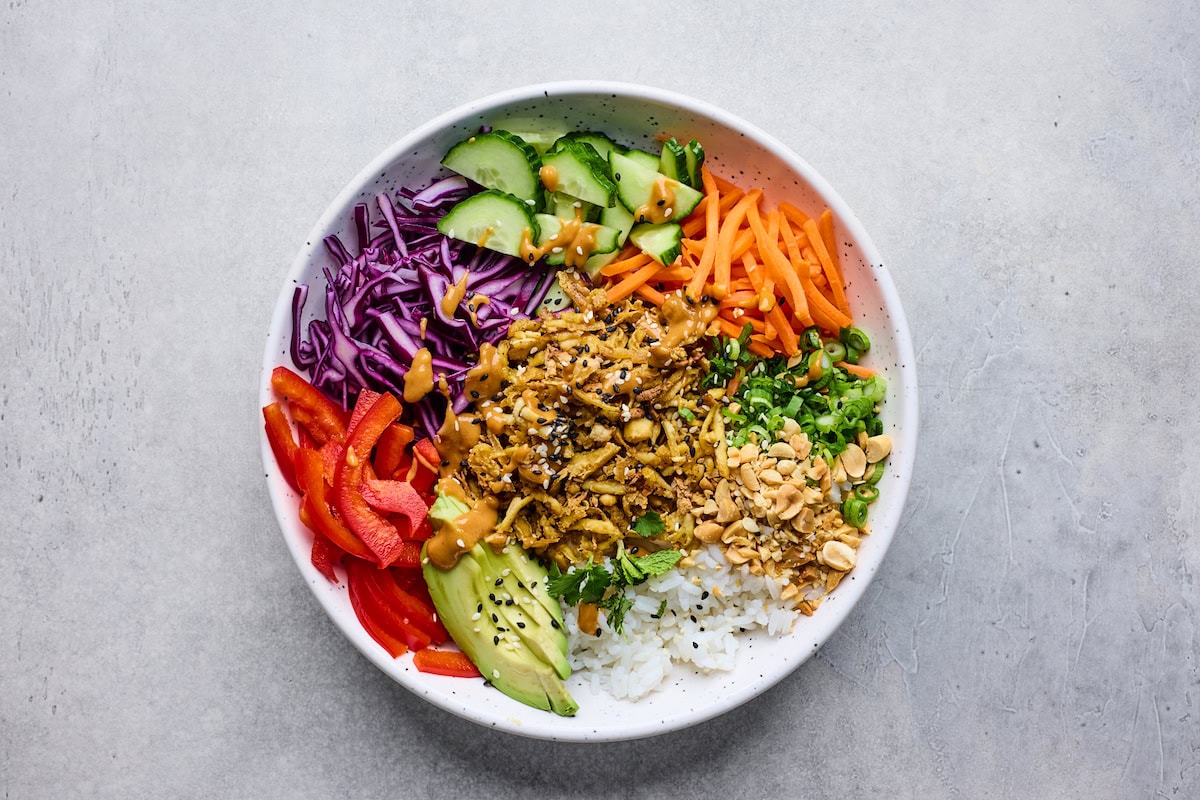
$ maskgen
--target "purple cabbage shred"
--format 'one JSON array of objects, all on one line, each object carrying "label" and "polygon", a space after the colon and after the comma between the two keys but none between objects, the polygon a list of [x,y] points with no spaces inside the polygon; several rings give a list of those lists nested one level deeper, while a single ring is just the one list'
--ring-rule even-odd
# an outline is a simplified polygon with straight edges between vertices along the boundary
[{"label": "purple cabbage shred", "polygon": [[[309,285],[297,285],[292,301],[292,358],[317,388],[345,407],[351,407],[362,388],[403,396],[404,379],[416,351],[424,347],[431,353],[435,376],[444,377],[449,389],[449,398],[436,391],[414,404],[406,404],[405,419],[422,436],[435,436],[445,415],[447,401],[460,413],[471,403],[463,391],[466,374],[477,361],[480,344],[502,340],[513,320],[531,317],[553,283],[555,270],[442,236],[435,228],[439,219],[473,190],[465,179],[454,176],[435,181],[420,191],[400,189],[394,198],[383,192],[376,197],[381,219],[372,222],[367,204],[358,204],[353,211],[358,254],[353,256],[336,235],[325,238],[325,245],[336,266],[324,268],[327,286],[324,313],[302,324]],[[466,295],[452,315],[442,311],[442,298],[466,274]],[[488,297],[471,318],[464,302],[478,294]]]}]

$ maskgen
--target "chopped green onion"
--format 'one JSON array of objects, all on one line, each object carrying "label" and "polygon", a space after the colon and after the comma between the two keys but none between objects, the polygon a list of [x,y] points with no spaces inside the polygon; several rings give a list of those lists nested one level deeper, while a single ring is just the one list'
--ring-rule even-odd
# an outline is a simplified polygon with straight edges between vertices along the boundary
[{"label": "chopped green onion", "polygon": [[829,341],[824,344],[823,349],[825,353],[831,361],[836,362],[844,360],[848,349],[840,343],[835,341]]},{"label": "chopped green onion", "polygon": [[873,486],[879,482],[884,473],[884,462],[880,461],[870,465],[867,472],[864,475],[864,480],[866,484]]},{"label": "chopped green onion", "polygon": [[869,504],[875,501],[879,495],[879,491],[877,487],[870,484],[862,484],[854,487],[854,496]]},{"label": "chopped green onion", "polygon": [[866,333],[855,327],[851,326],[840,330],[839,340],[847,347],[862,352],[870,349],[870,340]]},{"label": "chopped green onion", "polygon": [[691,422],[695,420],[695,414],[689,409],[685,407],[681,407],[677,409],[678,415],[686,421]]},{"label": "chopped green onion", "polygon": [[868,512],[868,504],[863,500],[854,496],[850,496],[843,501],[842,508],[842,516],[846,523],[856,528],[862,528],[866,523]]}]

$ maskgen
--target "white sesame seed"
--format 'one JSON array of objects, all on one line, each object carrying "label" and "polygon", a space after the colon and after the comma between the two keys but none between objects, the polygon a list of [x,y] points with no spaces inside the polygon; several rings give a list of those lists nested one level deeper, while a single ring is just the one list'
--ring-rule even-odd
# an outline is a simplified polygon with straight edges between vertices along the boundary
[{"label": "white sesame seed", "polygon": [[462,538],[458,538],[457,540],[456,538],[456,543],[459,548],[465,548],[465,543],[463,539]]},{"label": "white sesame seed", "polygon": [[492,674],[493,679],[497,679],[500,677],[500,673],[498,669],[493,669]]}]

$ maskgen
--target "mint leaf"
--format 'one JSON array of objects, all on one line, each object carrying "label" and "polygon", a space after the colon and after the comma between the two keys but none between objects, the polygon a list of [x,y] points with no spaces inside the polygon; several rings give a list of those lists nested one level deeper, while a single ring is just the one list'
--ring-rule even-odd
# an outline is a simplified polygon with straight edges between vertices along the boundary
[{"label": "mint leaf", "polygon": [[639,535],[646,538],[652,538],[662,533],[665,529],[665,525],[661,517],[657,512],[652,511],[648,511],[633,521],[632,528]]},{"label": "mint leaf", "polygon": [[663,574],[673,568],[683,556],[679,550],[665,549],[644,556],[632,558],[637,568],[647,578]]}]

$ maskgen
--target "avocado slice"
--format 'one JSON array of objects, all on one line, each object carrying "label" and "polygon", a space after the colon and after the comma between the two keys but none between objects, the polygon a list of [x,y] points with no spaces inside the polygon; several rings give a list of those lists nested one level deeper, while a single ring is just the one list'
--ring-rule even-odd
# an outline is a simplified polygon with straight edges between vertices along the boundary
[{"label": "avocado slice", "polygon": [[[422,553],[422,571],[440,619],[456,643],[497,689],[523,704],[571,717],[579,710],[563,681],[572,673],[566,657],[567,643],[560,605],[546,593],[547,571],[517,545],[509,544],[497,553],[485,541],[479,541],[448,570],[437,567]],[[437,524],[453,524],[453,519],[469,511],[469,506],[454,498],[442,494],[431,509],[431,519]]]}]

